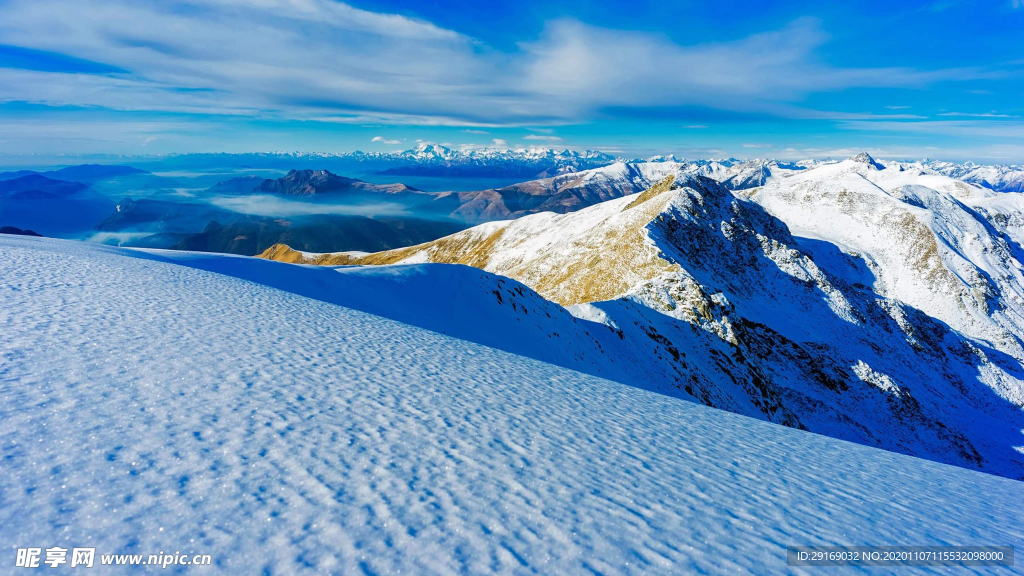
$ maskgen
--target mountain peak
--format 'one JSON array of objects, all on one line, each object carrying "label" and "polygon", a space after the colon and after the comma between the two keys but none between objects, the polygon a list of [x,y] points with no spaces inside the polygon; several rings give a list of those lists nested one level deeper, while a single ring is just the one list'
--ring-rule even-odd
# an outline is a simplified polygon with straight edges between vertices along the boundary
[{"label": "mountain peak", "polygon": [[267,193],[297,195],[311,195],[351,188],[359,180],[338,176],[326,170],[317,170],[307,169],[299,170],[293,169],[282,178],[265,180],[256,187],[254,191],[260,193]]},{"label": "mountain peak", "polygon": [[881,170],[885,168],[885,166],[879,163],[870,155],[866,152],[860,152],[860,153],[850,158],[852,160],[861,163],[866,164],[871,167],[876,169]]},{"label": "mountain peak", "polygon": [[419,144],[413,149],[405,153],[420,157],[428,157],[448,160],[456,156],[456,153],[451,149],[440,144],[423,142]]}]

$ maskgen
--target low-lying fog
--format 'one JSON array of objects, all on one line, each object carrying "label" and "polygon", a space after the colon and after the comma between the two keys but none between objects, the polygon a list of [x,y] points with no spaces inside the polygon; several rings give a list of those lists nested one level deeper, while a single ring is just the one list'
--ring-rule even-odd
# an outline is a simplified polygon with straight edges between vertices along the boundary
[{"label": "low-lying fog", "polygon": [[371,217],[378,216],[414,216],[404,204],[391,202],[340,202],[336,200],[300,200],[263,194],[248,196],[219,196],[206,199],[212,205],[246,215],[274,217],[288,217],[322,215],[354,215]]}]

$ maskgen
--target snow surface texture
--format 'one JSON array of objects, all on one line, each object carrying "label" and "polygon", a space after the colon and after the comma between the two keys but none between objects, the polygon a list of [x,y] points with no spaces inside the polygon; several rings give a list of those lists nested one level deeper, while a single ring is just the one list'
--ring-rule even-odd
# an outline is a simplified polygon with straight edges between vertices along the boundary
[{"label": "snow surface texture", "polygon": [[[235,573],[636,573],[781,573],[787,544],[1024,545],[1024,484],[843,442],[711,409],[499,351],[229,275],[247,270],[244,257],[177,255],[171,264],[164,256],[55,240],[0,236],[0,359],[0,437],[4,466],[0,479],[0,529],[9,548],[3,563],[12,567],[15,546],[96,546],[97,552],[150,553],[172,550],[211,554],[217,567]],[[392,267],[386,274],[412,285],[424,266]],[[292,288],[314,297],[318,286],[299,273]],[[323,267],[324,290],[347,279]],[[258,263],[279,275],[285,264]]]}]

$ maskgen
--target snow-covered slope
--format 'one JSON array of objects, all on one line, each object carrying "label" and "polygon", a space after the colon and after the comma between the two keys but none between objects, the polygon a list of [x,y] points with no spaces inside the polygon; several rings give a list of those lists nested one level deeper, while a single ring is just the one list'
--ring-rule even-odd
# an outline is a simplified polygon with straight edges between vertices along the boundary
[{"label": "snow-covered slope", "polygon": [[994,207],[995,193],[942,176],[896,166],[881,170],[870,157],[819,168],[764,186],[752,198],[785,222],[796,235],[824,239],[852,254],[872,271],[875,292],[913,306],[956,329],[1019,359],[1024,359],[1024,261],[1020,245],[999,233],[988,220],[972,209],[973,205]]},{"label": "snow-covered slope", "polygon": [[[1023,484],[779,427],[574,372],[347,308],[345,300],[436,289],[453,267],[416,266],[382,269],[288,268],[283,264],[236,257],[146,253],[53,240],[0,236],[0,328],[0,438],[5,466],[0,478],[0,525],[11,546],[91,546],[100,553],[210,553],[218,571],[234,573],[641,573],[783,573],[786,544],[1021,544]],[[442,306],[464,294],[433,293]],[[480,283],[499,281],[475,270]]]},{"label": "snow-covered slope", "polygon": [[[673,175],[644,193],[612,200],[569,214],[540,213],[511,221],[491,222],[421,246],[362,256],[339,254],[309,258],[279,246],[263,255],[284,261],[334,264],[461,263],[513,278],[587,319],[596,319],[609,328],[592,332],[600,375],[728,410],[871,445],[1018,478],[1024,477],[1024,371],[1021,367],[1016,304],[999,304],[1019,291],[1017,250],[997,234],[980,237],[986,222],[957,207],[952,194],[967,194],[973,188],[942,177],[923,175],[914,188],[894,180],[904,198],[936,209],[905,212],[902,199],[889,215],[882,199],[855,201],[850,222],[830,220],[829,209],[849,201],[851,183],[834,189],[841,197],[791,209],[820,228],[813,239],[799,226],[793,229],[755,203],[741,199],[712,180],[690,174]],[[812,190],[832,190],[829,184],[846,173],[860,186],[859,162],[817,168],[818,179],[785,178],[801,191],[801,182],[813,182]],[[878,252],[852,252],[837,234],[844,229],[878,244]],[[754,196],[774,210],[775,185]],[[925,193],[924,182],[943,192]],[[969,283],[979,276],[992,284]],[[939,248],[940,241],[959,250]]]},{"label": "snow-covered slope", "polygon": [[730,190],[744,190],[763,185],[772,179],[784,178],[804,170],[810,165],[817,165],[812,161],[805,161],[801,163],[795,163],[766,159],[758,159],[743,161],[730,159],[726,160],[693,161],[687,165],[686,171],[713,179],[721,183]]}]

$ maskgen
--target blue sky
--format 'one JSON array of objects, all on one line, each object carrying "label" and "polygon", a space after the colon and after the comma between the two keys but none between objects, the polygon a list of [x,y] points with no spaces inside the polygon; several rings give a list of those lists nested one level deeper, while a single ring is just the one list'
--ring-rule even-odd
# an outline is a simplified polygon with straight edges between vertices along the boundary
[{"label": "blue sky", "polygon": [[722,156],[795,158],[841,156],[863,148],[881,157],[1024,162],[1024,0],[905,2],[593,2],[574,0],[458,3],[445,1],[223,0],[0,0],[0,154],[147,154],[191,152],[399,150],[425,140],[457,147],[544,147],[598,149],[627,156],[673,153],[688,157]]}]

